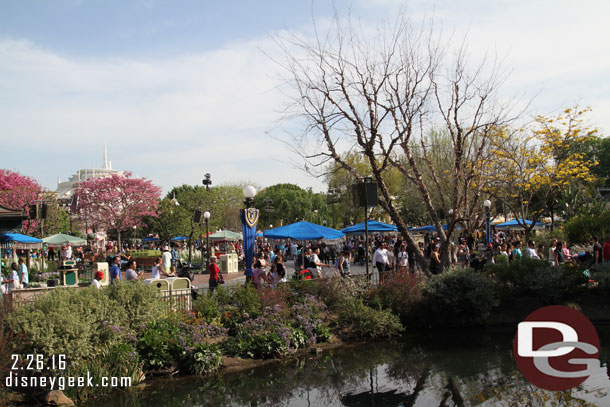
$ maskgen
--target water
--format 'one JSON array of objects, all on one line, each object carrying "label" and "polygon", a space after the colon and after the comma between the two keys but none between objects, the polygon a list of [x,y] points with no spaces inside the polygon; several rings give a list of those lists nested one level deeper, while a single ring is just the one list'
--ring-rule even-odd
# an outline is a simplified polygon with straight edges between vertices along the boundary
[{"label": "water", "polygon": [[530,385],[519,373],[512,358],[513,330],[489,331],[454,331],[417,334],[398,340],[365,343],[327,351],[317,356],[310,355],[242,372],[204,378],[189,377],[151,381],[144,389],[127,392],[117,391],[110,397],[88,403],[88,407],[113,405],[122,406],[293,406],[297,407],[322,406],[373,406],[377,407],[396,406],[577,406],[610,406],[610,384],[605,367],[610,354],[604,350],[604,343],[610,343],[610,327],[598,327],[602,348],[601,361],[603,368],[579,387],[566,392],[547,392]]}]

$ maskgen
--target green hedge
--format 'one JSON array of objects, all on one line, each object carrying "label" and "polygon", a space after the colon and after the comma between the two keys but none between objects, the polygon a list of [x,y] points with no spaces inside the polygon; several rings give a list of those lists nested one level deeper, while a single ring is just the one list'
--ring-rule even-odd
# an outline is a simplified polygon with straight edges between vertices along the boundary
[{"label": "green hedge", "polygon": [[68,359],[74,361],[91,357],[96,354],[96,350],[111,342],[118,334],[119,329],[135,330],[148,323],[163,316],[165,309],[158,290],[148,285],[124,283],[99,290],[91,287],[83,289],[58,288],[36,298],[33,304],[25,305],[10,313],[9,323],[13,330],[25,338],[26,351],[48,355],[65,354]]}]

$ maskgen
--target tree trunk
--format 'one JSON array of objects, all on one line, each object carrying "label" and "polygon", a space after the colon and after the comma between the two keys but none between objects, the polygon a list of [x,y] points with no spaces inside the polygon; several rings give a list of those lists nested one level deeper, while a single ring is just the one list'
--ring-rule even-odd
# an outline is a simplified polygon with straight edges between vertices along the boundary
[{"label": "tree trunk", "polygon": [[117,228],[117,237],[118,253],[116,254],[120,254],[122,249],[121,242],[121,234],[120,229]]}]

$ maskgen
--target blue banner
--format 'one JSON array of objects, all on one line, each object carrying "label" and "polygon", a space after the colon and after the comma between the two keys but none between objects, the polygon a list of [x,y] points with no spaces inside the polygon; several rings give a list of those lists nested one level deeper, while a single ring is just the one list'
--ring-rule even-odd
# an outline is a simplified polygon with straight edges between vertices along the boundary
[{"label": "blue banner", "polygon": [[253,276],[253,272],[252,268],[254,252],[254,247],[256,231],[256,226],[259,214],[258,209],[250,208],[240,210],[240,215],[242,224],[243,244],[243,248],[245,259],[246,268],[244,275],[252,277]]}]

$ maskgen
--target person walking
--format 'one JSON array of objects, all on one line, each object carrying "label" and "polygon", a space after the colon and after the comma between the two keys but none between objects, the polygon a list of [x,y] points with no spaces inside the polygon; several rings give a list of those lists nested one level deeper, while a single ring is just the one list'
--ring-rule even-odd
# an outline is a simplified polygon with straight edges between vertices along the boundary
[{"label": "person walking", "polygon": [[379,275],[379,282],[382,283],[385,281],[387,268],[389,263],[389,253],[387,249],[387,245],[385,242],[380,244],[376,251],[374,253],[372,261],[374,268],[377,268]]},{"label": "person walking", "polygon": [[19,258],[19,281],[21,288],[27,288],[29,284],[29,274],[28,269],[23,258]]},{"label": "person walking", "polygon": [[345,249],[342,254],[337,260],[337,268],[342,276],[347,277],[351,276],[350,269],[350,253],[348,249]]},{"label": "person walking", "polygon": [[162,269],[168,271],[172,265],[172,255],[170,251],[170,249],[166,244],[163,248],[162,259]]},{"label": "person walking", "polygon": [[209,274],[209,293],[213,293],[218,286],[220,284],[224,283],[224,279],[220,273],[220,270],[217,264],[217,256],[210,256],[210,263],[208,268]]},{"label": "person walking", "polygon": [[110,283],[113,284],[121,282],[122,278],[120,266],[120,256],[116,255],[113,260],[113,264],[110,269]]},{"label": "person walking", "polygon": [[436,274],[441,274],[441,261],[439,253],[439,249],[438,246],[434,245],[431,247],[430,260],[430,266],[429,264],[431,274],[437,275]]}]

